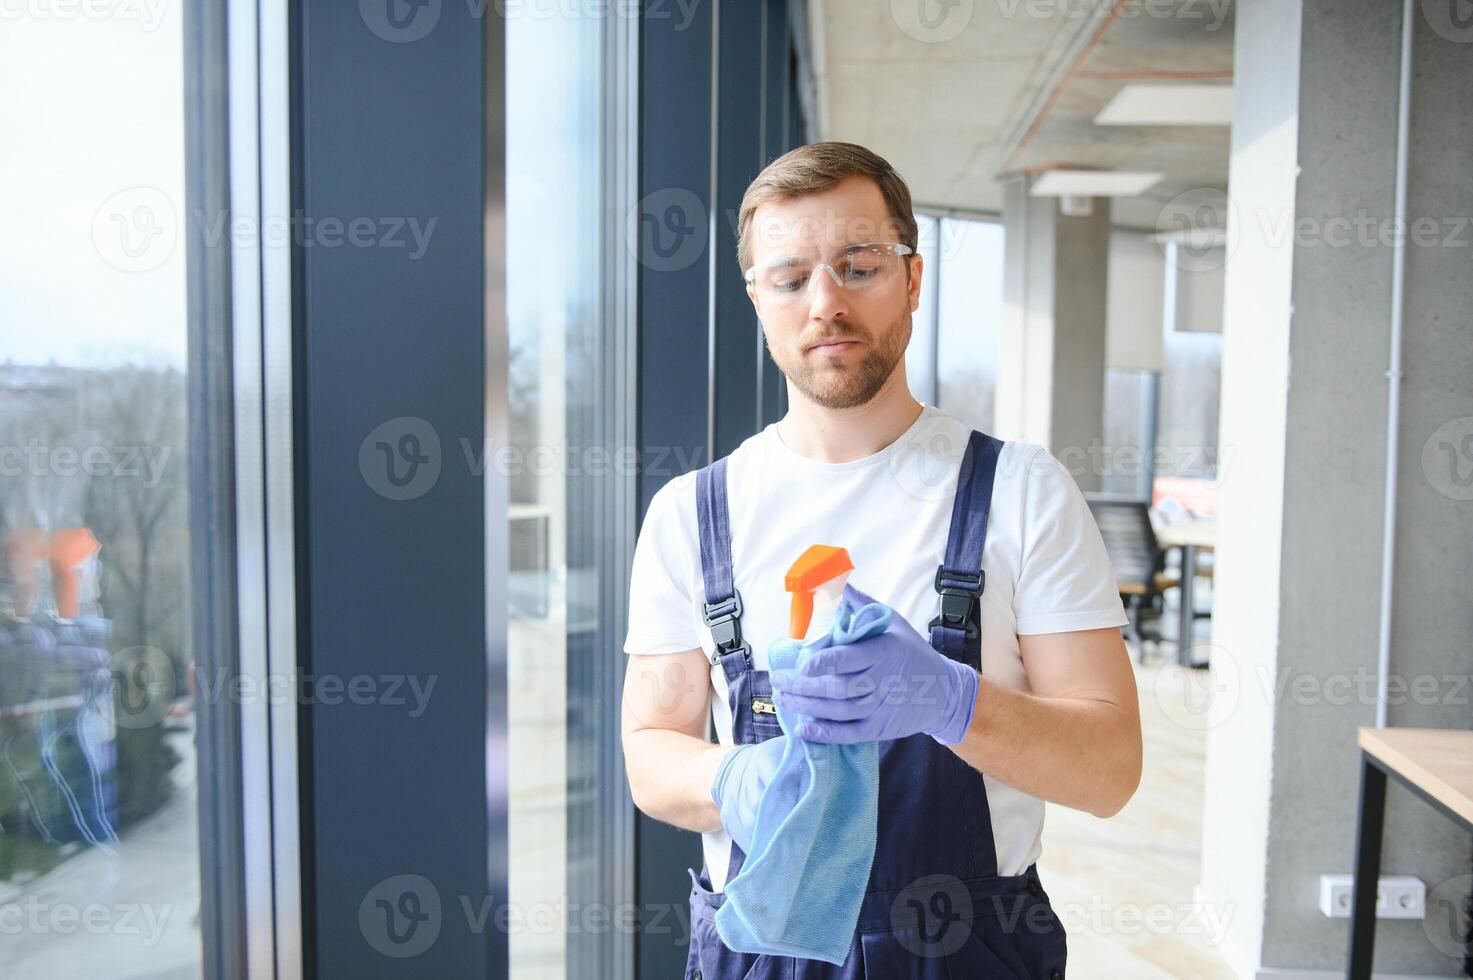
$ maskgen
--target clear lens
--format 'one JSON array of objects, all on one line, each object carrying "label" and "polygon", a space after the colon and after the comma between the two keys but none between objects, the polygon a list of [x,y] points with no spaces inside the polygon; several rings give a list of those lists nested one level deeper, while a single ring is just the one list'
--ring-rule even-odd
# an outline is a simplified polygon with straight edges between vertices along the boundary
[{"label": "clear lens", "polygon": [[815,275],[828,274],[845,290],[862,289],[891,280],[900,272],[905,256],[911,251],[907,246],[893,243],[866,243],[848,246],[833,255],[827,263],[815,263],[812,258],[804,256],[787,256],[768,261],[750,270],[749,279],[766,301],[781,303],[795,302],[809,294]]}]

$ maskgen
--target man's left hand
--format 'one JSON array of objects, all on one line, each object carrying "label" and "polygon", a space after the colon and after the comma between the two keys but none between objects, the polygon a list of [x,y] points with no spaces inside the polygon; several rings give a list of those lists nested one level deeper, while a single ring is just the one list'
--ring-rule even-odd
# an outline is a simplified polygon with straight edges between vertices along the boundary
[{"label": "man's left hand", "polygon": [[[928,734],[944,744],[956,744],[966,736],[975,708],[980,676],[975,670],[940,653],[909,624],[899,612],[893,610],[887,631],[849,644],[834,645],[813,653],[796,668],[770,672],[776,704],[807,717],[794,733],[800,738],[815,742],[850,744]],[[855,609],[877,601],[847,584],[844,593]]]}]

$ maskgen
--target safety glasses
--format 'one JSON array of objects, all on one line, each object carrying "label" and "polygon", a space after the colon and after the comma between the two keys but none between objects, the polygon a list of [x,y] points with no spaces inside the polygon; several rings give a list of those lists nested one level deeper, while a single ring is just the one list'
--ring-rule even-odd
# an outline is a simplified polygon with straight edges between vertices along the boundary
[{"label": "safety glasses", "polygon": [[913,254],[913,249],[902,243],[871,242],[848,245],[834,253],[827,262],[815,263],[811,257],[798,255],[782,256],[753,266],[745,271],[745,280],[754,287],[763,302],[781,306],[795,304],[808,299],[820,269],[825,271],[841,289],[861,290],[892,280],[901,272],[906,256]]}]

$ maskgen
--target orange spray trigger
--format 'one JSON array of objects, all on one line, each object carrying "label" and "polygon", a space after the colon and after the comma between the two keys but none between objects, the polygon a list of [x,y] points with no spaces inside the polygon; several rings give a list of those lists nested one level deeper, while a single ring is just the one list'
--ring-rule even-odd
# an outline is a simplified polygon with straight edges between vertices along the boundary
[{"label": "orange spray trigger", "polygon": [[[839,601],[845,583],[854,566],[847,550],[841,547],[825,545],[811,545],[786,572],[785,587],[791,594],[789,637],[801,640],[809,639],[810,627],[816,625],[826,630]],[[820,600],[822,619],[815,625],[816,595]]]}]

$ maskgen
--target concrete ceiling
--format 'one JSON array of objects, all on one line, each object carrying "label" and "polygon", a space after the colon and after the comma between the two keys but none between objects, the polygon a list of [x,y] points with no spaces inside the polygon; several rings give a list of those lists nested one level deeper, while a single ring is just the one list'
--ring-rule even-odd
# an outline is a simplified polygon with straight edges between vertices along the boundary
[{"label": "concrete ceiling", "polygon": [[1226,190],[1229,130],[1224,126],[1096,126],[1094,117],[1127,82],[1232,84],[1233,14],[1230,0],[908,0],[811,0],[814,67],[822,137],[863,143],[888,159],[908,181],[918,206],[997,212],[1001,208],[1000,178],[1054,167],[1162,171],[1167,179],[1140,197],[1115,199],[1113,214],[1116,225],[1155,229],[1168,202],[1203,188]]}]

